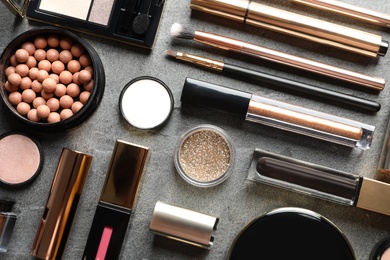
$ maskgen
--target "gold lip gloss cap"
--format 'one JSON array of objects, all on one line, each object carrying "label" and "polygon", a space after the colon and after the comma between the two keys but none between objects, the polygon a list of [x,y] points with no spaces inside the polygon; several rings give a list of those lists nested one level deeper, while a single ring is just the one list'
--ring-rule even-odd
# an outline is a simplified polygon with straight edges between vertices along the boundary
[{"label": "gold lip gloss cap", "polygon": [[360,191],[356,205],[356,207],[361,208],[390,216],[390,184],[383,182],[367,178],[362,178]]},{"label": "gold lip gloss cap", "polygon": [[53,181],[42,218],[36,235],[31,254],[40,259],[61,259],[77,208],[78,204],[92,160],[92,156],[90,155],[64,148],[61,155]]},{"label": "gold lip gloss cap", "polygon": [[219,220],[218,218],[201,213],[171,205],[158,201],[155,206],[151,222],[149,227],[150,231],[156,234],[182,242],[204,248],[209,249],[213,244],[214,238],[211,234],[214,229],[216,231]]}]

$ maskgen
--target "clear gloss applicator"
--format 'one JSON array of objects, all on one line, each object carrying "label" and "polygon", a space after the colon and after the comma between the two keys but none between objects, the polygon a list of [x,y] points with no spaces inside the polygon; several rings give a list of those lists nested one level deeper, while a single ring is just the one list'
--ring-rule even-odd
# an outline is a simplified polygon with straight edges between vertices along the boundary
[{"label": "clear gloss applicator", "polygon": [[246,120],[309,136],[343,145],[364,149],[369,149],[372,141],[373,134],[375,127],[352,120],[324,113],[298,106],[278,101],[242,91],[229,88],[190,78],[186,78],[181,97],[182,102],[203,106],[227,112],[242,117]]}]

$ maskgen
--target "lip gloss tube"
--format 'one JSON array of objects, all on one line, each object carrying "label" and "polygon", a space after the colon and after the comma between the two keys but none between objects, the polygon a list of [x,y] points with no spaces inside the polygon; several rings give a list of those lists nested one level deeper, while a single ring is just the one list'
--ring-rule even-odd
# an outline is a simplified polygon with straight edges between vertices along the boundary
[{"label": "lip gloss tube", "polygon": [[367,178],[356,174],[352,174],[290,158],[288,157],[256,149],[255,149],[247,178],[249,180],[301,193],[343,205],[356,207],[390,216],[390,184]]},{"label": "lip gloss tube", "polygon": [[66,244],[77,209],[86,178],[92,161],[93,156],[76,151],[64,148],[61,155],[53,181],[42,218],[36,235],[31,254],[37,258],[42,259],[61,259],[65,248]]},{"label": "lip gloss tube", "polygon": [[215,15],[259,27],[297,37],[352,52],[371,57],[384,56],[389,48],[389,42],[382,40],[381,36],[328,22],[264,5],[248,0],[191,0],[191,9],[196,10]]},{"label": "lip gloss tube", "polygon": [[118,140],[117,139],[114,149],[111,160],[98,204],[96,210],[82,259],[85,260],[93,260],[102,259],[113,260],[118,259],[131,215],[135,204],[138,190],[140,185],[149,148],[144,147]]},{"label": "lip gloss tube", "polygon": [[237,90],[190,78],[186,78],[181,97],[182,102],[203,106],[227,112],[241,117],[246,120],[309,136],[347,146],[359,148],[364,150],[369,149],[371,144],[375,127],[352,120],[347,119],[305,108],[278,101],[253,94]]}]

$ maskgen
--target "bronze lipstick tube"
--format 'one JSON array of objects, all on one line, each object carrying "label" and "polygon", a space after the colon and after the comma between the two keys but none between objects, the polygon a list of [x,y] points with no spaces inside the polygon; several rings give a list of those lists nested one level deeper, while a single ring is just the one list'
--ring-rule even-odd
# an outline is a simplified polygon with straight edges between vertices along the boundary
[{"label": "bronze lipstick tube", "polygon": [[43,215],[36,235],[31,254],[39,259],[61,259],[74,218],[90,165],[92,160],[92,156],[79,152],[64,148],[54,177]]},{"label": "bronze lipstick tube", "polygon": [[191,0],[191,9],[196,10],[231,19],[255,26],[263,28],[312,41],[345,50],[370,57],[383,56],[386,54],[389,44],[387,41],[383,41],[381,36],[343,26],[317,19],[271,7],[247,0]]},{"label": "bronze lipstick tube", "polygon": [[390,15],[389,15],[375,11],[360,7],[345,3],[340,1],[330,0],[289,0],[292,2],[302,4],[313,7],[330,11],[344,15],[361,20],[366,22],[383,26],[390,27]]}]

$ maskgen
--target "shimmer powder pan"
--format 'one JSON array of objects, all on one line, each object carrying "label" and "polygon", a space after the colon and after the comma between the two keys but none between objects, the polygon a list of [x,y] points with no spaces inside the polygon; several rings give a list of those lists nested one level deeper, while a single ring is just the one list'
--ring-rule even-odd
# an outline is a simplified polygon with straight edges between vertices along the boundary
[{"label": "shimmer powder pan", "polygon": [[227,259],[231,260],[242,259],[278,259],[321,260],[339,259],[346,260],[355,260],[354,252],[344,234],[330,221],[316,212],[301,208],[287,207],[273,210],[260,217],[253,220],[237,235],[229,251]]},{"label": "shimmer powder pan", "polygon": [[235,148],[230,138],[224,130],[212,125],[200,125],[184,133],[178,140],[175,150],[174,164],[180,176],[190,184],[200,187],[209,187],[217,185],[221,183],[227,179],[233,170],[235,158]]},{"label": "shimmer powder pan", "polygon": [[38,142],[34,139],[21,133],[8,133],[0,136],[0,184],[9,188],[13,188],[25,186],[35,179],[41,170],[43,162],[43,157],[41,148]]}]

